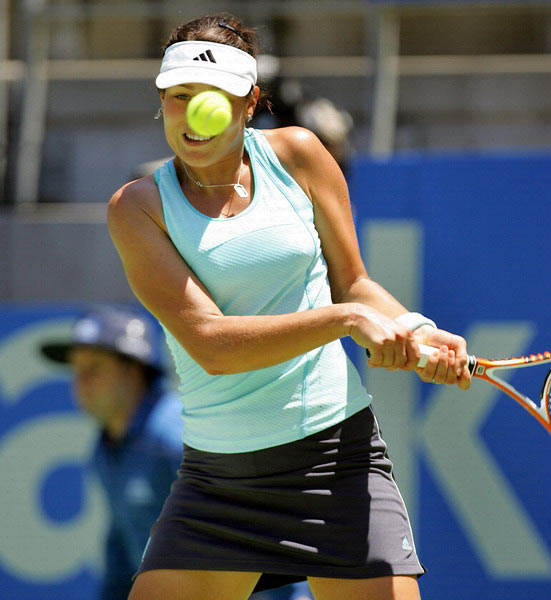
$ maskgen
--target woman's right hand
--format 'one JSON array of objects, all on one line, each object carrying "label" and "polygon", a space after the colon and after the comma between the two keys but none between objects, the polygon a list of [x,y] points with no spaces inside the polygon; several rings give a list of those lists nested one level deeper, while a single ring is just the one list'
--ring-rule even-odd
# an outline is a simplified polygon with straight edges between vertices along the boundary
[{"label": "woman's right hand", "polygon": [[349,333],[356,343],[368,350],[370,358],[367,364],[371,367],[376,368],[415,370],[420,356],[420,352],[411,330],[376,310],[361,304],[356,305],[355,316]]}]

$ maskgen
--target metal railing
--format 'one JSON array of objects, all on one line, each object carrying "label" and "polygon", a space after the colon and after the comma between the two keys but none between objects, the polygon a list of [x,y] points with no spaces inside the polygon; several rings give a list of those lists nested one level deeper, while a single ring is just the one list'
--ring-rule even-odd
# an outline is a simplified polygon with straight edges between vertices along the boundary
[{"label": "metal railing", "polygon": [[[47,90],[50,81],[152,79],[158,67],[158,59],[110,59],[94,60],[48,59],[52,23],[68,19],[73,22],[124,17],[128,19],[181,18],[191,11],[190,3],[176,2],[153,2],[81,4],[52,4],[45,0],[23,0],[26,34],[25,62],[9,59],[9,0],[0,0],[0,191],[4,186],[7,162],[8,85],[18,82],[22,89],[19,134],[15,159],[15,203],[35,202],[37,197],[47,106]],[[232,2],[205,2],[201,9],[206,12],[231,10],[257,21],[277,17],[296,18],[321,14],[358,17],[364,20],[366,30],[371,27],[377,32],[376,56],[292,56],[279,58],[280,75],[296,77],[341,77],[374,78],[373,102],[369,118],[372,124],[370,150],[373,155],[386,156],[393,151],[398,107],[399,82],[401,77],[420,76],[490,74],[528,74],[551,73],[551,55],[400,56],[400,16],[411,9],[384,6],[375,7],[362,0],[297,0],[293,1],[255,0],[250,2],[236,0]]]}]

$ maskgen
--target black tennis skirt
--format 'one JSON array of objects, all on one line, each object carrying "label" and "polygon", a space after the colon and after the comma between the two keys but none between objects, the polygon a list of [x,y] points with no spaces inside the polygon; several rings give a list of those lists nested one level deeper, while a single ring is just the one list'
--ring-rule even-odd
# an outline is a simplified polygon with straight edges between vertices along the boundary
[{"label": "black tennis skirt", "polygon": [[339,578],[365,578],[393,575],[420,575],[425,571],[417,558],[412,532],[404,503],[392,475],[392,466],[372,410],[368,407],[336,425],[297,441],[256,451],[232,454],[204,452],[185,445],[183,462],[160,516],[153,528],[138,573],[154,569],[177,569],[260,572],[264,574],[255,591],[283,585],[309,576]]}]

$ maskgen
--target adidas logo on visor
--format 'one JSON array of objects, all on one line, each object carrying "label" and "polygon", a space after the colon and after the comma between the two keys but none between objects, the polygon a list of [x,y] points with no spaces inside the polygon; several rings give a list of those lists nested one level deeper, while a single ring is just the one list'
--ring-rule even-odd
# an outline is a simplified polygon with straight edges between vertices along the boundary
[{"label": "adidas logo on visor", "polygon": [[237,96],[244,97],[249,93],[257,78],[257,66],[255,58],[251,55],[237,48],[223,44],[213,42],[195,41],[186,41],[173,44],[167,48],[163,58],[160,71],[156,79],[156,84],[159,89],[166,89],[172,86],[193,82],[211,85]]},{"label": "adidas logo on visor", "polygon": [[210,49],[205,52],[203,52],[194,58],[192,59],[195,61],[201,61],[215,63],[217,62],[214,57]]}]

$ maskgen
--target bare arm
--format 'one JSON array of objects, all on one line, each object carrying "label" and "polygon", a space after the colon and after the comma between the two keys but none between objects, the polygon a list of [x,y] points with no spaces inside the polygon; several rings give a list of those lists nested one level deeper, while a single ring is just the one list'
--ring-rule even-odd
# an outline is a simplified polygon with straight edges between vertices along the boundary
[{"label": "bare arm", "polygon": [[[395,327],[393,318],[408,311],[396,299],[368,276],[361,256],[351,209],[348,188],[344,177],[336,162],[314,134],[302,128],[293,127],[282,130],[265,132],[279,157],[313,202],[315,224],[321,240],[324,256],[328,266],[328,274],[334,303],[359,303],[380,314],[380,318],[385,320],[389,327]],[[407,330],[397,327],[394,333],[397,340],[389,339],[383,347],[373,349],[363,334],[361,320],[358,327],[353,327],[351,334],[356,341],[370,350],[372,366],[398,367],[410,369],[414,368],[419,356],[418,350]],[[396,340],[399,346],[392,345]],[[286,137],[283,144],[281,138]]]},{"label": "bare arm", "polygon": [[[339,167],[314,134],[299,128],[289,128],[287,145],[280,144],[278,153],[313,202],[316,227],[319,233],[326,262],[334,303],[360,303],[380,313],[391,320],[408,311],[399,301],[369,277],[362,260],[352,215],[347,184]],[[373,351],[358,326],[354,325],[350,333],[356,341],[369,349],[371,354],[370,366],[411,369],[416,367],[418,355],[417,343],[427,343],[443,348],[440,356],[431,358],[426,368],[417,372],[422,379],[458,384],[467,388],[470,380],[466,367],[467,357],[465,339],[447,332],[429,327],[421,328],[407,337],[404,346],[387,344]],[[269,135],[278,147],[277,133]],[[289,147],[293,149],[293,156],[289,156]],[[403,333],[397,332],[398,342]]]},{"label": "bare arm", "polygon": [[[359,302],[377,310],[392,319],[408,311],[394,297],[368,276],[361,256],[351,209],[347,183],[338,165],[316,136],[310,131],[295,126],[284,130],[273,130],[266,133],[280,158],[310,198],[314,206],[315,224],[321,240],[325,259],[327,263],[333,301],[337,303],[348,302]],[[280,140],[285,131],[285,144]]]},{"label": "bare arm", "polygon": [[167,327],[186,350],[210,374],[232,373],[262,368],[290,359],[338,338],[348,335],[358,321],[362,321],[366,336],[373,347],[386,343],[388,326],[377,312],[357,303],[344,303],[291,314],[260,316],[223,316],[207,290],[175,249],[166,232],[162,218],[157,190],[153,183],[144,180],[123,187],[112,197],[108,211],[108,224],[110,233],[121,258],[130,285],[139,300]]}]

